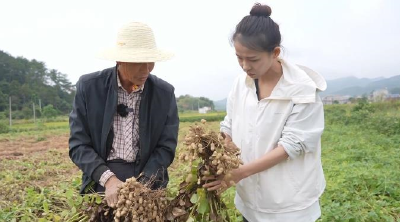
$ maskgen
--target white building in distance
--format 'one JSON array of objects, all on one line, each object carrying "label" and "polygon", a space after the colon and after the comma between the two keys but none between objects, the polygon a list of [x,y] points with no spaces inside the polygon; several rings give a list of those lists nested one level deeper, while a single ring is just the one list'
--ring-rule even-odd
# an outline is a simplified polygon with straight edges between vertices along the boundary
[{"label": "white building in distance", "polygon": [[211,107],[203,107],[198,109],[199,111],[199,113],[204,114],[209,113],[207,112],[211,111]]}]

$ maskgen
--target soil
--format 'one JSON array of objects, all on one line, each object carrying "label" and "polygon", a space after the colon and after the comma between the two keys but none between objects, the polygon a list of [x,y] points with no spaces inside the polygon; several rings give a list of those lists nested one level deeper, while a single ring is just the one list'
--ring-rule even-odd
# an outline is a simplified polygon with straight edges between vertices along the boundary
[{"label": "soil", "polygon": [[10,140],[11,139],[0,139],[0,160],[4,158],[7,159],[17,159],[22,158],[30,154],[35,154],[45,152],[50,149],[63,149],[68,150],[68,140],[69,136],[65,133],[64,135],[48,136],[41,141],[39,141],[34,137],[28,137]]}]

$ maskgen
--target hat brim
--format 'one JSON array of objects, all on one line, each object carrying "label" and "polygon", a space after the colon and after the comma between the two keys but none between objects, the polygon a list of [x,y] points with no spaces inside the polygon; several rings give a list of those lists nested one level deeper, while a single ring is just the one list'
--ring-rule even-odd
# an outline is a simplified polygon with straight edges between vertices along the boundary
[{"label": "hat brim", "polygon": [[156,49],[151,50],[147,49],[139,50],[141,49],[131,50],[127,50],[115,48],[111,48],[102,51],[98,53],[98,57],[107,60],[122,62],[142,63],[143,62],[156,62],[165,61],[170,59],[175,55],[172,53],[167,51]]}]

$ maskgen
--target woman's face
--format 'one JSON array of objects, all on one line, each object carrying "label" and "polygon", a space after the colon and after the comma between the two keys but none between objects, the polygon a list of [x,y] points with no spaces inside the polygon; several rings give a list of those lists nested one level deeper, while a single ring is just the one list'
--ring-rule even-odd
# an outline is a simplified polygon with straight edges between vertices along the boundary
[{"label": "woman's face", "polygon": [[244,46],[238,41],[234,41],[234,45],[238,61],[243,70],[247,73],[248,76],[254,79],[257,79],[266,74],[270,69],[273,63],[277,58],[273,53],[263,51],[263,52],[250,49]]}]

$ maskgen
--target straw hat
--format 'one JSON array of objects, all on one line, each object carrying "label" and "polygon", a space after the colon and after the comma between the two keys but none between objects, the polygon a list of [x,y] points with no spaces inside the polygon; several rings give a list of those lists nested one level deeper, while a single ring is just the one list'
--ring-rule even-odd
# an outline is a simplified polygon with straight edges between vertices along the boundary
[{"label": "straw hat", "polygon": [[117,42],[115,47],[105,50],[99,53],[99,57],[108,60],[123,62],[133,62],[137,63],[144,62],[153,62],[164,61],[170,59],[173,55],[172,53],[161,50],[157,48],[153,32],[151,28],[145,24],[138,22],[131,22],[121,28],[118,34],[117,38]]}]

